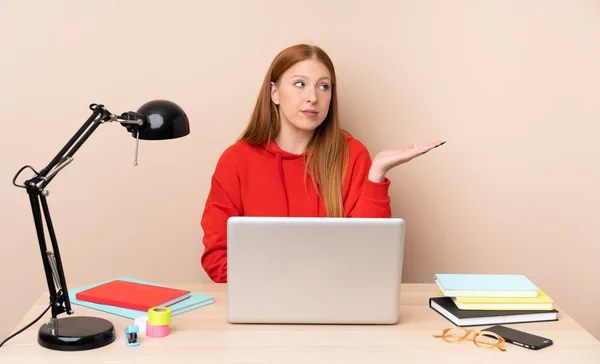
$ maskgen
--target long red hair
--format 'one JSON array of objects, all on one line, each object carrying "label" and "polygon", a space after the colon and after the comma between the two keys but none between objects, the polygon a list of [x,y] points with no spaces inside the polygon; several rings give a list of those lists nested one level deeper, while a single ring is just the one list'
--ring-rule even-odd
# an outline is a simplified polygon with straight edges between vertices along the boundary
[{"label": "long red hair", "polygon": [[335,69],[329,56],[318,46],[303,44],[299,44],[287,48],[280,52],[273,60],[266,74],[249,123],[239,140],[258,146],[266,145],[271,142],[280,130],[280,124],[277,105],[271,100],[271,82],[276,83],[285,71],[298,62],[309,59],[316,59],[327,67],[331,75],[331,100],[326,118],[315,131],[306,148],[305,160],[306,172],[311,178],[318,192],[322,194],[328,217],[343,217],[342,186],[343,180],[347,167],[348,146],[339,122]]}]

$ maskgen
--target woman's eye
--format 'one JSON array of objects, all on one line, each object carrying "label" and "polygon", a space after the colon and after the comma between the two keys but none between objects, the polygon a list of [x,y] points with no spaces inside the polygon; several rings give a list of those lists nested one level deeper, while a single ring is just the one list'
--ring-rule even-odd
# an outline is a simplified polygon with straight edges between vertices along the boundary
[{"label": "woman's eye", "polygon": [[322,90],[327,90],[329,89],[329,85],[327,84],[322,84],[321,87]]},{"label": "woman's eye", "polygon": [[297,87],[302,87],[304,86],[304,82],[300,81],[297,81],[297,82],[293,84]]}]

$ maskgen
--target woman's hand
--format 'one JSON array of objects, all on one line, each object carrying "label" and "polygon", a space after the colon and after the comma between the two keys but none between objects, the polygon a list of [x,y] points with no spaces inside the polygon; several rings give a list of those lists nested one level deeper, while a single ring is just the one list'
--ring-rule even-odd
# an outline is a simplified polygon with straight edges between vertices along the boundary
[{"label": "woman's hand", "polygon": [[377,154],[373,159],[368,177],[371,181],[378,182],[383,182],[385,179],[385,175],[391,168],[407,162],[427,152],[432,149],[442,145],[447,141],[436,140],[438,141],[431,142],[422,147],[418,147],[414,145],[401,147],[396,149],[385,150]]}]

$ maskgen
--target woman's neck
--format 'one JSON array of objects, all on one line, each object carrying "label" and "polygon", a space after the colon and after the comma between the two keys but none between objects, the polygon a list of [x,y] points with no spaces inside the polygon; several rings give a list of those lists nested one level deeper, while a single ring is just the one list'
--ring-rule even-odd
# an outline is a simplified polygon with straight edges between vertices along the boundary
[{"label": "woman's neck", "polygon": [[313,133],[312,131],[308,132],[294,128],[290,125],[286,125],[282,122],[281,128],[279,132],[275,137],[275,143],[283,150],[290,153],[297,154],[301,154],[305,152],[306,148],[312,137]]}]

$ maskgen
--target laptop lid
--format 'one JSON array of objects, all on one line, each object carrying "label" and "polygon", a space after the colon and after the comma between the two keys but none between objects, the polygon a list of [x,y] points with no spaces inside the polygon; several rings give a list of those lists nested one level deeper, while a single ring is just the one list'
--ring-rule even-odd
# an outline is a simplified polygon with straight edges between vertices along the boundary
[{"label": "laptop lid", "polygon": [[295,217],[230,217],[228,223],[228,321],[232,323],[301,323],[324,324],[392,324],[398,321],[399,298],[402,273],[405,230],[405,220],[396,218],[329,218]]}]

